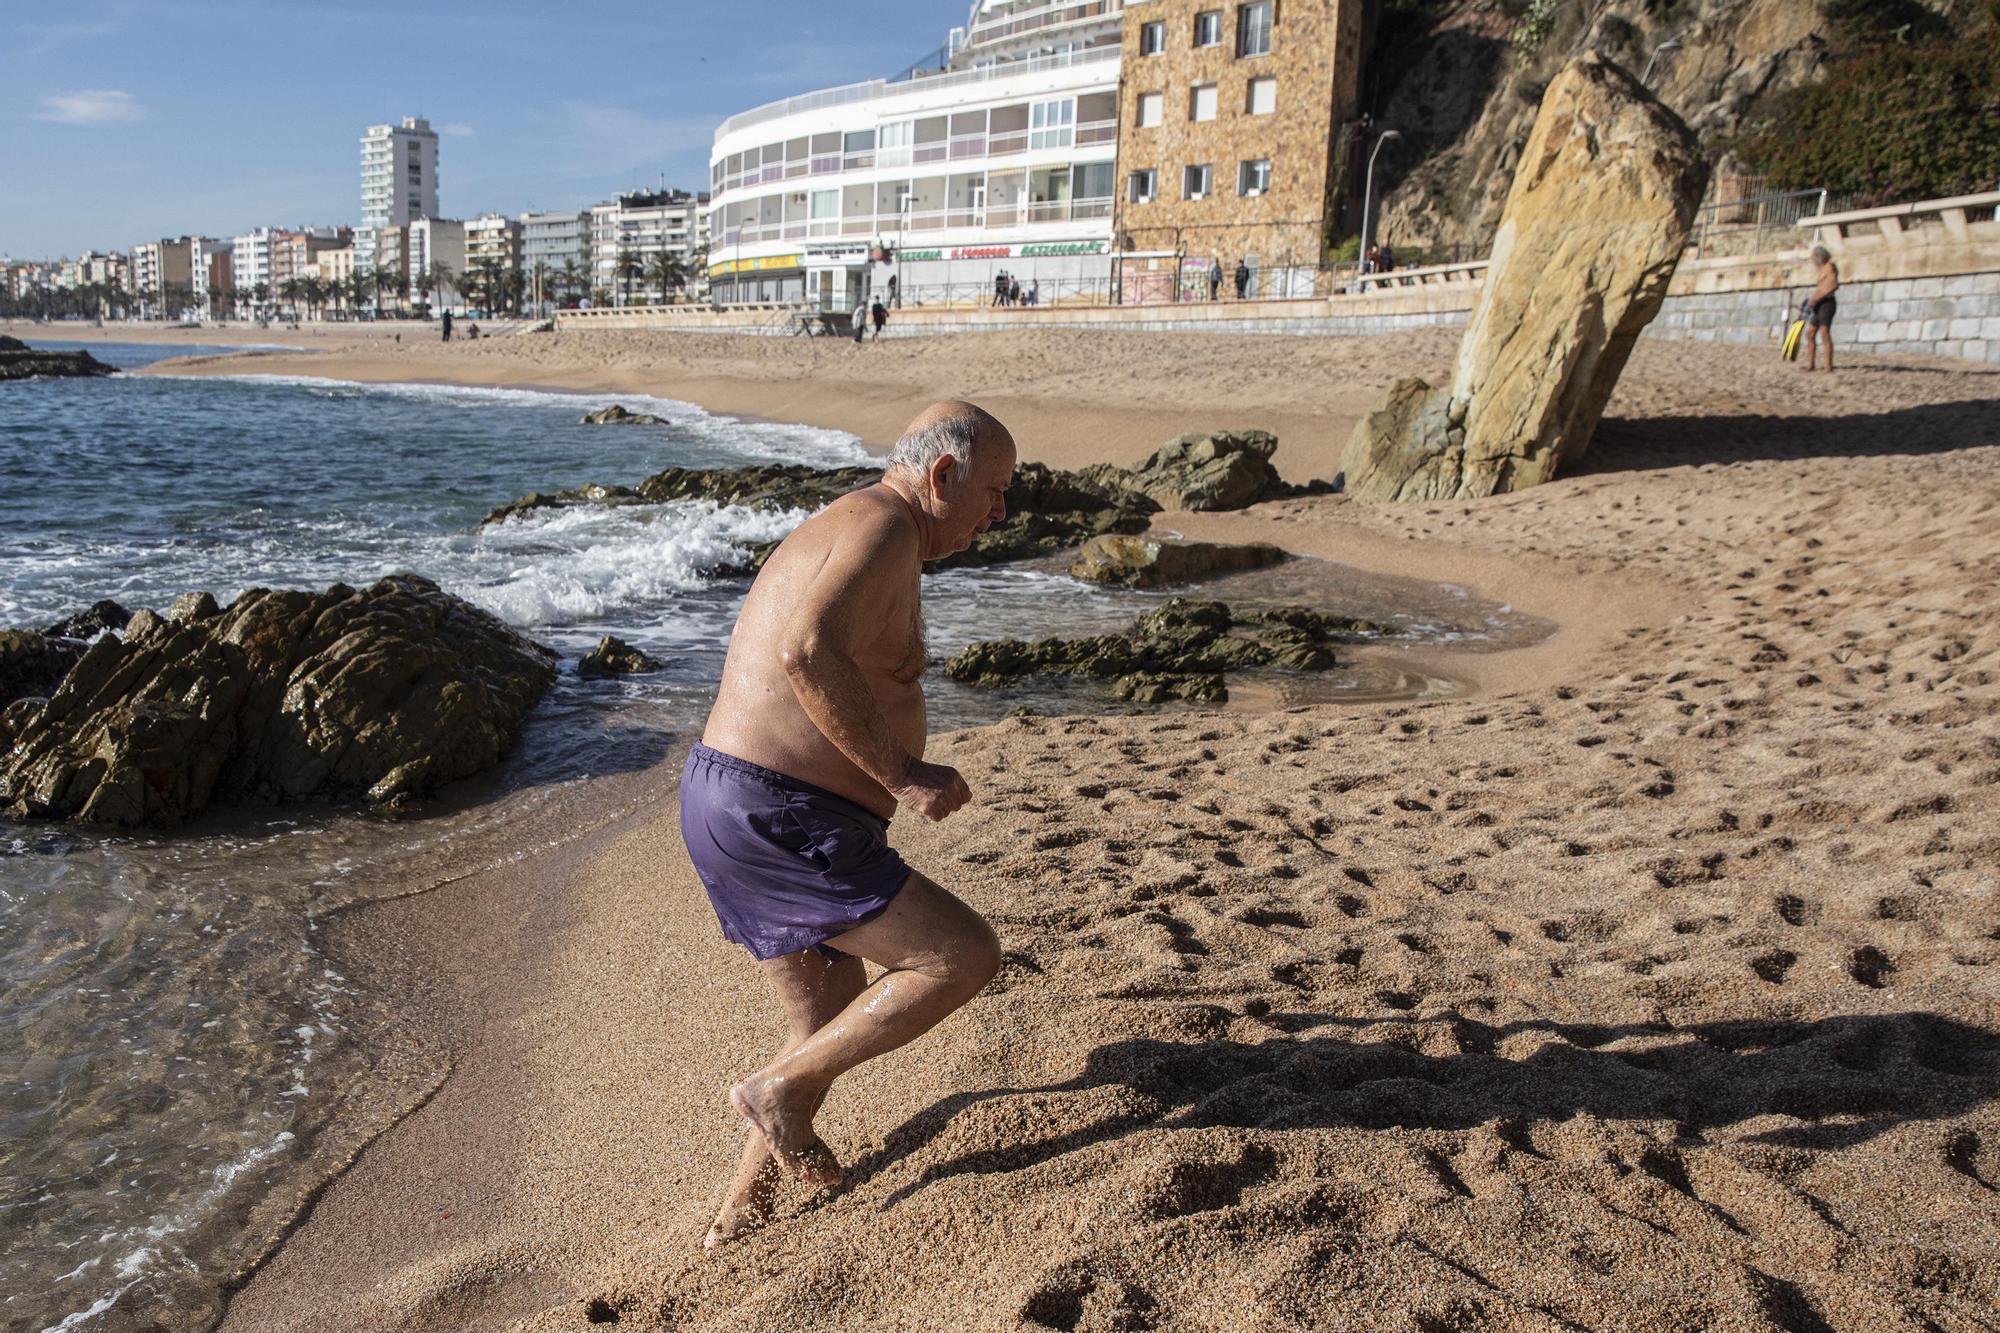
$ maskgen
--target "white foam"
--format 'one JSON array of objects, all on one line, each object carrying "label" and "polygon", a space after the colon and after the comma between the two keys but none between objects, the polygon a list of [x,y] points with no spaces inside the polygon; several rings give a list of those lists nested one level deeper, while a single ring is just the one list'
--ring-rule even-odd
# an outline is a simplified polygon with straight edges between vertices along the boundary
[{"label": "white foam", "polygon": [[748,545],[782,538],[808,516],[802,509],[776,512],[697,501],[657,505],[608,507],[588,505],[531,513],[481,530],[470,560],[461,552],[441,584],[517,627],[555,626],[605,618],[621,611],[667,603],[674,594],[710,583],[700,572],[742,560]]},{"label": "white foam", "polygon": [[613,400],[631,409],[667,417],[674,430],[725,446],[729,452],[754,458],[799,462],[823,466],[867,463],[873,458],[854,435],[830,428],[778,422],[751,422],[712,413],[692,403],[648,394],[600,393],[422,383],[362,383],[315,376],[245,373],[209,376],[181,376],[163,374],[153,377],[296,386],[332,396],[372,395],[419,401],[557,408],[568,411]]}]

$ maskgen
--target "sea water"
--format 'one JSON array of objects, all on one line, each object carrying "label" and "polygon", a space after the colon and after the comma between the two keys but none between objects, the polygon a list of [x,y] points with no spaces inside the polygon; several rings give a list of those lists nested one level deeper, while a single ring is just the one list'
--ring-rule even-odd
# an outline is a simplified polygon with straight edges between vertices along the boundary
[{"label": "sea water", "polygon": [[[215,1314],[219,1284],[285,1217],[271,1202],[310,1158],[317,1133],[384,1072],[380,1017],[318,944],[325,916],[359,900],[421,890],[535,838],[574,837],[623,813],[589,794],[608,775],[646,773],[699,732],[746,581],[703,574],[806,517],[699,502],[544,510],[483,527],[489,509],[531,491],[637,481],[659,469],[779,461],[830,467],[867,461],[856,439],[835,430],[728,418],[664,398],[414,385],[367,386],[260,374],[251,355],[236,376],[42,380],[0,386],[0,628],[40,628],[104,598],[158,610],[192,589],[227,602],[251,586],[321,589],[413,570],[563,653],[561,675],[501,771],[459,786],[419,818],[394,820],[314,805],[220,812],[176,834],[113,835],[0,820],[0,1327],[43,1328],[201,1327]],[[924,592],[932,654],[944,657],[977,638],[1114,631],[1165,596],[1096,589],[1047,563],[927,575]],[[1412,591],[1307,563],[1227,581],[1214,596],[1309,602],[1390,623],[1405,639],[1503,639],[1520,629],[1508,615],[1447,588]],[[1106,707],[1099,696],[1039,685],[995,694],[960,688],[931,677],[932,729],[991,722],[1014,706]],[[615,634],[663,661],[660,672],[621,680],[580,680],[574,661],[604,634]],[[1316,683],[1319,699],[1426,693],[1447,682],[1342,670]],[[211,349],[87,343],[96,356],[124,369]],[[613,401],[667,418],[667,426],[582,426],[580,414]]]}]

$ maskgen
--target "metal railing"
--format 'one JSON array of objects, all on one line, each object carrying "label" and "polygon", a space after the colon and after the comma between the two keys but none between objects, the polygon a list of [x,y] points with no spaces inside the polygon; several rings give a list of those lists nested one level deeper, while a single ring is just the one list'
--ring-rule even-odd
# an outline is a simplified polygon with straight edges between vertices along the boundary
[{"label": "metal railing", "polygon": [[804,94],[768,103],[726,118],[714,133],[716,142],[739,129],[807,111],[906,94],[915,89],[926,91],[969,86],[997,79],[1118,60],[1122,49],[1118,44],[1103,46],[946,73],[922,75],[908,82],[893,83],[879,79]]},{"label": "metal railing", "polygon": [[1771,249],[1790,236],[1802,217],[1823,211],[1829,194],[1823,189],[1785,191],[1754,190],[1732,199],[1713,200],[1698,209],[1690,231],[1689,244],[1698,257],[1748,254]]}]

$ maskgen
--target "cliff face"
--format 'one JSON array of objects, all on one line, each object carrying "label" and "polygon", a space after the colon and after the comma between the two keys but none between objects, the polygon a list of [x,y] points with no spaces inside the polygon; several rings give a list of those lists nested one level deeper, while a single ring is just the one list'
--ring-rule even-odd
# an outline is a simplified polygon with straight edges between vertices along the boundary
[{"label": "cliff face", "polygon": [[[1593,48],[1639,75],[1656,47],[1675,38],[1682,46],[1659,55],[1648,86],[1688,123],[1711,158],[1722,157],[1729,140],[1769,106],[1773,96],[1819,77],[1843,35],[1823,0],[1387,0],[1378,28],[1370,93],[1376,129],[1401,130],[1405,142],[1387,145],[1378,164],[1379,234],[1404,249],[1458,246],[1475,253],[1487,248],[1548,79],[1571,58]],[[1950,13],[1960,0],[1931,0],[1931,9]],[[1731,173],[1726,160],[1716,171],[1724,186]]]}]

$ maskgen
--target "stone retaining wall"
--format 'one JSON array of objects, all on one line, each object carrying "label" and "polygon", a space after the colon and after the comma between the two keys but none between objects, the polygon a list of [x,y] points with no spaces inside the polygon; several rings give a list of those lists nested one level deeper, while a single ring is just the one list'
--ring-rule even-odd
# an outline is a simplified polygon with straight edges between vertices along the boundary
[{"label": "stone retaining wall", "polygon": [[[1832,335],[1837,353],[1909,352],[2000,364],[2000,272],[1842,283]],[[1670,296],[1645,336],[1697,341],[1760,344],[1779,342],[1809,288],[1797,287]]]}]

